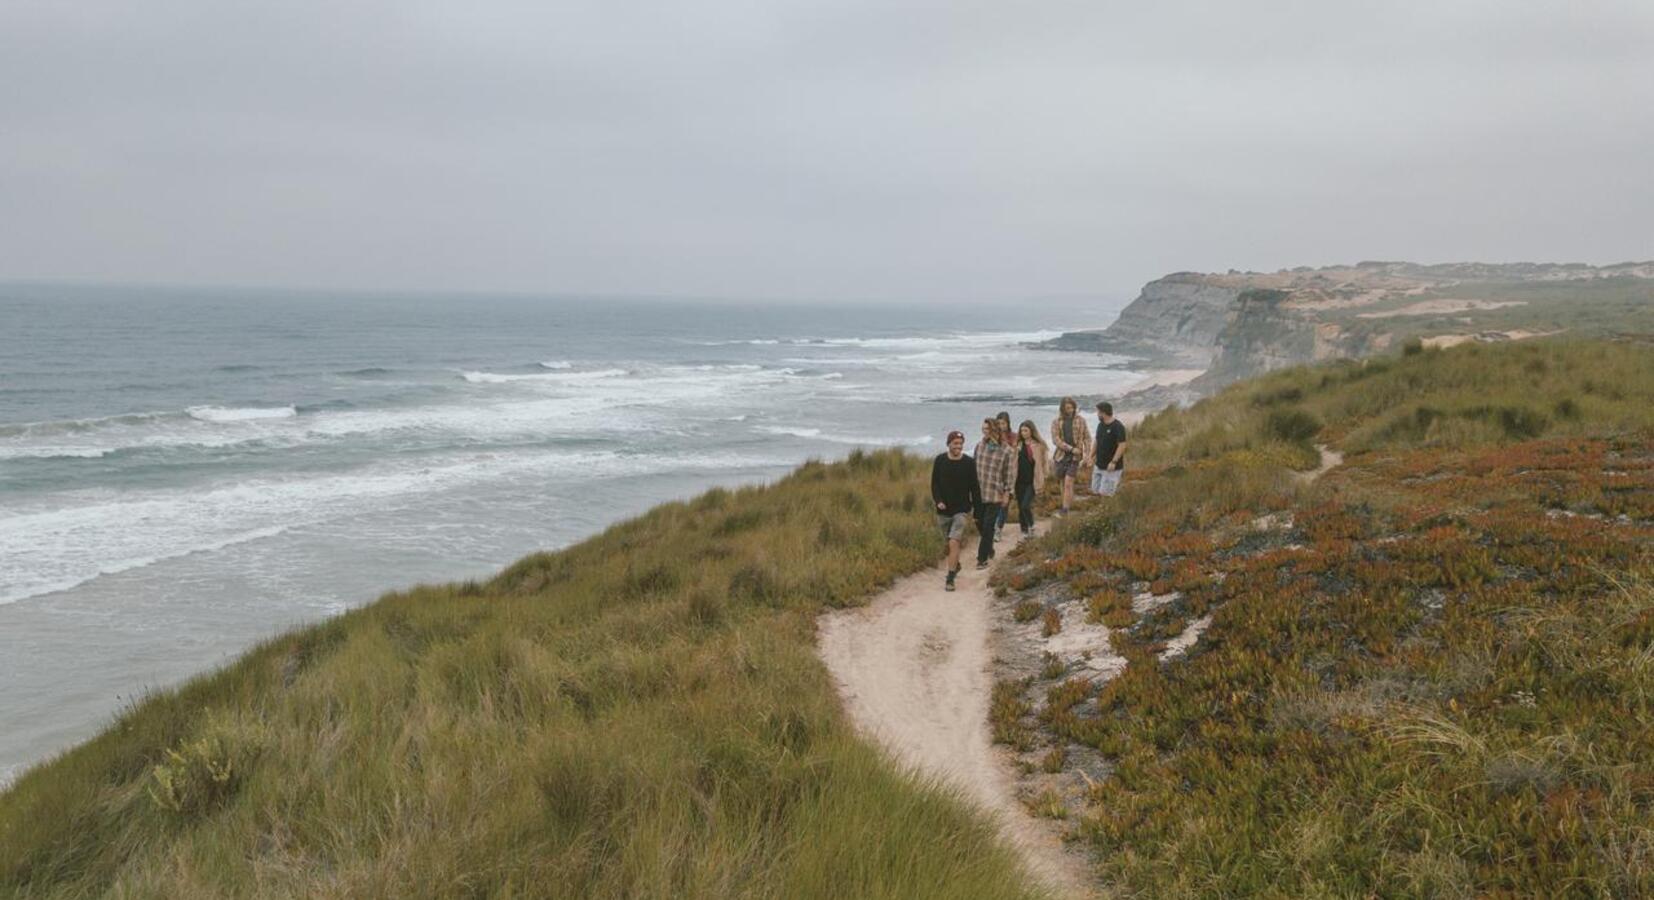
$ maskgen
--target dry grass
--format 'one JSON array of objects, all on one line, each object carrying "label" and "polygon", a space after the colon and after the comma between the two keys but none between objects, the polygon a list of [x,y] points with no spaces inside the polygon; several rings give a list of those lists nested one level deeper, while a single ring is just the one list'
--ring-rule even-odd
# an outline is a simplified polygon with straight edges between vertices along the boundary
[{"label": "dry grass", "polygon": [[825,607],[856,604],[896,577],[933,562],[938,551],[924,496],[924,463],[896,453],[875,453],[835,465],[809,464],[773,487],[711,492],[691,502],[669,504],[563,552],[528,556],[486,583],[421,587],[261,646],[228,668],[137,704],[99,737],[24,775],[0,799],[0,895],[27,897],[411,896],[752,897],[1025,897],[1033,890],[992,831],[954,799],[898,773],[852,734],[812,648],[814,616]]}]

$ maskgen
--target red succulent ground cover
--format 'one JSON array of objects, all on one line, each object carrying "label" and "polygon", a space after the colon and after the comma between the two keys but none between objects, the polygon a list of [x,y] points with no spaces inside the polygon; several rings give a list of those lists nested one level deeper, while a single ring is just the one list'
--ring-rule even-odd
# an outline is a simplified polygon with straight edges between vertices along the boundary
[{"label": "red succulent ground cover", "polygon": [[[1131,472],[1123,493],[1013,557],[998,583],[1009,593],[1080,598],[1129,665],[1111,680],[1070,675],[1063,664],[995,692],[995,734],[1054,767],[1068,747],[1099,750],[1110,768],[1067,813],[1073,836],[1093,846],[1107,880],[1144,895],[1335,895],[1630,896],[1654,892],[1654,435],[1534,440],[1494,447],[1373,451],[1355,456],[1313,485],[1294,484],[1275,467],[1230,457]],[[1211,624],[1185,655],[1160,659],[1167,642],[1207,615]],[[1146,592],[1170,599],[1137,612],[1131,601]]]}]

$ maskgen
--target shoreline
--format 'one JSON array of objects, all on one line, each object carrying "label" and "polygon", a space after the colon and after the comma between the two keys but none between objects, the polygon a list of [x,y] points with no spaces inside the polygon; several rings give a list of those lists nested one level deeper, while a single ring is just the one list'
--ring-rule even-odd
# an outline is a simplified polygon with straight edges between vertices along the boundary
[{"label": "shoreline", "polygon": [[[409,579],[384,578],[361,590],[354,600],[330,604],[332,610],[316,616],[288,615],[262,622],[236,639],[212,639],[209,654],[187,666],[148,662],[146,669],[105,673],[85,684],[80,701],[69,705],[82,714],[73,722],[54,721],[45,731],[78,735],[67,743],[38,744],[27,756],[0,761],[0,791],[24,774],[99,735],[130,701],[173,691],[197,678],[209,677],[265,642],[297,630],[319,626],[370,605],[383,596],[424,586],[490,578],[527,554],[562,551],[598,537],[609,528],[714,488],[736,489],[776,484],[813,460],[831,464],[841,462],[851,454],[892,448],[927,460],[940,446],[940,432],[933,447],[900,444],[857,447],[834,445],[823,453],[811,453],[754,474],[724,481],[699,474],[690,478],[686,492],[654,492],[639,505],[621,508],[618,514],[558,543],[527,547],[509,553],[495,565]],[[39,594],[0,605],[0,617],[32,620],[54,617],[68,598],[90,590],[94,598],[133,584],[141,589],[157,576],[148,566],[131,570],[102,574],[66,590]],[[1144,370],[1120,392],[1125,397],[1147,385],[1179,384],[1200,373],[1192,370]],[[38,711],[52,698],[29,695],[34,699],[15,710],[18,716]],[[1132,426],[1147,412],[1122,409],[1121,420]],[[969,430],[970,415],[954,426]],[[51,639],[60,644],[70,638],[60,634]],[[668,473],[651,473],[648,477],[669,478]],[[185,553],[162,564],[195,555]],[[982,403],[983,415],[994,405]],[[24,740],[22,746],[33,746],[35,742]],[[1035,418],[1043,420],[1045,409]]]}]

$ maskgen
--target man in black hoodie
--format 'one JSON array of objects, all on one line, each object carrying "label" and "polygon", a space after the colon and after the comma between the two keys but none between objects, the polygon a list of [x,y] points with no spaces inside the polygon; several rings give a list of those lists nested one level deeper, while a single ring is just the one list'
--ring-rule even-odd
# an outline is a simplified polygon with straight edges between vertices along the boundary
[{"label": "man in black hoodie", "polygon": [[956,430],[947,435],[947,451],[937,456],[933,463],[931,490],[937,521],[947,545],[945,590],[953,591],[959,566],[960,545],[972,513],[981,500],[975,463],[971,457],[963,453],[964,434]]}]

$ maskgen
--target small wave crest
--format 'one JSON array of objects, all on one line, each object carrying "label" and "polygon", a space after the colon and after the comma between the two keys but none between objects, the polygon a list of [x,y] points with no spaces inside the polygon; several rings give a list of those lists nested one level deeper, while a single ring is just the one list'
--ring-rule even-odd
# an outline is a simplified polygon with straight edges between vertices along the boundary
[{"label": "small wave crest", "polygon": [[545,361],[541,361],[538,365],[544,369],[553,370],[566,370],[571,369],[573,365],[570,361],[564,360],[549,360]]},{"label": "small wave crest", "polygon": [[620,377],[630,374],[626,369],[613,368],[582,372],[552,372],[537,374],[508,374],[473,371],[463,371],[459,374],[465,381],[475,384],[503,384],[519,382],[575,382]]},{"label": "small wave crest", "polygon": [[931,438],[927,436],[907,437],[872,437],[827,433],[818,428],[799,426],[777,426],[759,425],[754,430],[760,432],[780,436],[785,436],[824,441],[832,443],[866,447],[911,446],[923,445],[930,442]]},{"label": "small wave crest", "polygon": [[96,448],[54,447],[38,447],[0,448],[0,459],[92,459],[101,458],[116,452],[117,448],[100,447]]},{"label": "small wave crest", "polygon": [[278,407],[259,407],[231,408],[212,406],[190,406],[186,411],[190,417],[201,421],[219,424],[261,420],[289,418],[297,416],[297,408],[292,405]]}]

